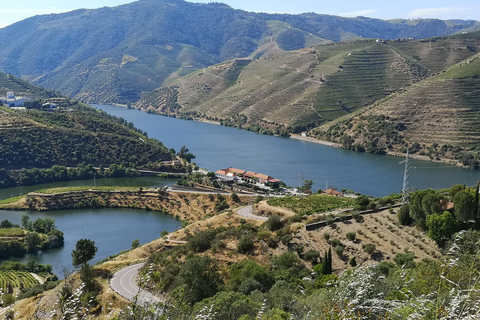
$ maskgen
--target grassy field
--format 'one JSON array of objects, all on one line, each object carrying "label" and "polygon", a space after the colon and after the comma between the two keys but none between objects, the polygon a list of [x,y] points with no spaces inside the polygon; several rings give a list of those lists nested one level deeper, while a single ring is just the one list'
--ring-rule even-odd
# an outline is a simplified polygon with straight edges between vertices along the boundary
[{"label": "grassy field", "polygon": [[9,204],[14,203],[21,199],[22,198],[24,197],[22,196],[16,196],[18,197],[14,197],[6,199],[0,200],[0,204]]},{"label": "grassy field", "polygon": [[21,237],[25,235],[26,233],[27,232],[23,229],[19,228],[9,228],[7,229],[0,229],[0,237]]},{"label": "grassy field", "polygon": [[[70,187],[62,187],[54,188],[42,189],[35,191],[35,193],[50,194],[63,193],[67,192],[82,191],[92,190],[101,191],[139,191],[140,187],[135,187],[113,186],[101,186],[97,187],[85,186],[72,186]],[[7,199],[3,201],[6,201],[11,199]],[[16,198],[20,198],[22,197],[18,197]]]},{"label": "grassy field", "polygon": [[355,201],[351,198],[337,197],[328,195],[320,194],[313,194],[304,198],[296,197],[289,197],[268,199],[268,204],[270,205],[277,206],[287,208],[292,210],[298,214],[303,215],[310,215],[310,214],[326,212],[335,209],[342,208],[346,208],[353,207]]}]

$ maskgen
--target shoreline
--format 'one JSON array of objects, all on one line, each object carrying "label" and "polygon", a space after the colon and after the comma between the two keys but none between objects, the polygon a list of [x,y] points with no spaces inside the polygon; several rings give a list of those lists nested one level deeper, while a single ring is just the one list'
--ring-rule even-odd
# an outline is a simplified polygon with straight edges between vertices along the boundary
[{"label": "shoreline", "polygon": [[337,143],[329,142],[330,141],[321,140],[310,137],[303,136],[295,134],[291,134],[289,138],[302,141],[315,143],[318,144],[328,146],[330,147],[341,148],[341,145]]}]

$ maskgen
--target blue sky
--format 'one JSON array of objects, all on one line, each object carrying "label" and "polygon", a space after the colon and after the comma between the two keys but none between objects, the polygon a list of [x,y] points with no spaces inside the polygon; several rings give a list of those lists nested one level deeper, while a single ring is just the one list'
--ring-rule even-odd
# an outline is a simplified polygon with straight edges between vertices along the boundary
[{"label": "blue sky", "polygon": [[[404,18],[428,18],[451,19],[469,19],[480,20],[480,0],[460,0],[454,1],[448,0],[402,0],[398,1],[386,0],[372,0],[368,1],[350,0],[330,1],[306,0],[215,0],[228,4],[234,8],[250,11],[277,13],[289,13],[294,14],[306,12],[310,12],[346,16],[356,16],[360,15],[370,17],[383,19]],[[15,0],[0,4],[0,28],[38,14],[60,13],[80,8],[96,8],[106,6],[114,6],[131,2],[132,0]],[[197,0],[191,2],[212,2],[209,0]]]}]

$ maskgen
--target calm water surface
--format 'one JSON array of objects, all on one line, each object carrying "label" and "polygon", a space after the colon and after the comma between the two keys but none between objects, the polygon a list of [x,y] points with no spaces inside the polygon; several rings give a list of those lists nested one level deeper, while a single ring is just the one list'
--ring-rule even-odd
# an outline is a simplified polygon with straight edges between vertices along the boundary
[{"label": "calm water surface", "polygon": [[17,211],[6,211],[0,210],[0,221],[7,219],[20,225],[22,215],[28,214],[31,220],[48,217],[53,218],[58,229],[64,232],[65,238],[65,247],[49,250],[35,254],[29,254],[21,258],[12,258],[7,260],[27,262],[31,259],[43,264],[51,264],[55,273],[62,279],[62,266],[71,266],[71,253],[79,239],[89,239],[95,241],[98,251],[90,263],[93,264],[109,256],[131,248],[131,244],[134,239],[139,239],[142,245],[160,237],[162,230],[171,232],[179,228],[182,224],[172,216],[163,213],[146,211],[135,209],[103,208],[105,209],[86,209],[64,210],[45,212]]},{"label": "calm water surface", "polygon": [[[349,189],[373,196],[383,196],[402,190],[404,166],[398,163],[404,159],[392,157],[353,152],[297,140],[257,134],[242,130],[205,123],[189,121],[155,115],[136,110],[106,105],[91,105],[113,115],[125,118],[139,128],[147,132],[149,136],[161,141],[169,148],[179,149],[185,144],[198,158],[194,160],[198,165],[211,171],[232,166],[246,170],[264,173],[284,181],[291,186],[299,186],[299,173],[306,179],[314,180],[314,188],[336,187]],[[454,184],[474,185],[480,178],[480,172],[437,163],[413,160],[411,164],[415,167],[410,176],[410,186],[420,189],[449,187]]]}]

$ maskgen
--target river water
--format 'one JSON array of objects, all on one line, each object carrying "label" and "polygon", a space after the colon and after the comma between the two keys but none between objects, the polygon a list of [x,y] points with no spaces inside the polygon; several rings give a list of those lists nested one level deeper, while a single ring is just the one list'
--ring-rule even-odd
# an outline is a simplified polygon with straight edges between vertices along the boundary
[{"label": "river water", "polygon": [[181,227],[181,222],[167,214],[136,209],[110,208],[86,209],[62,210],[47,212],[21,211],[8,211],[0,210],[0,221],[7,219],[17,224],[21,225],[21,216],[25,214],[29,215],[31,221],[41,218],[49,217],[55,219],[55,223],[58,229],[64,232],[65,238],[65,245],[61,248],[52,249],[34,254],[28,254],[20,258],[11,258],[7,260],[27,262],[31,259],[43,264],[51,264],[55,273],[62,279],[62,266],[71,266],[72,260],[71,253],[79,239],[89,239],[94,241],[98,249],[94,259],[89,262],[93,264],[109,256],[131,248],[131,244],[134,239],[138,239],[143,244],[159,238],[163,230],[171,232]]},{"label": "river water", "polygon": [[[298,186],[301,178],[313,180],[315,189],[335,187],[348,189],[374,196],[383,196],[401,191],[403,185],[404,165],[398,163],[404,159],[392,157],[361,153],[320,145],[315,143],[258,134],[233,128],[206,123],[183,120],[150,114],[137,110],[107,105],[91,105],[113,115],[125,118],[139,128],[148,133],[149,137],[157,138],[169,148],[174,148],[178,151],[185,144],[198,158],[194,160],[201,167],[214,171],[232,166],[246,170],[263,173],[282,180],[290,186]],[[479,172],[439,163],[411,160],[411,164],[415,167],[410,173],[410,187],[419,189],[432,188],[443,188],[458,184],[474,185],[480,177]]]},{"label": "river water", "polygon": [[[197,156],[196,163],[201,167],[213,171],[230,166],[263,173],[282,180],[290,186],[298,186],[302,179],[314,180],[314,187],[323,189],[333,187],[349,189],[373,196],[384,196],[402,190],[404,165],[399,163],[403,159],[391,157],[353,152],[298,140],[256,134],[251,132],[206,123],[189,121],[155,115],[131,109],[106,105],[92,105],[97,108],[132,122],[139,128],[147,132],[149,136],[160,140],[169,148],[180,149],[184,144]],[[6,219],[19,224],[22,215],[27,213],[31,220],[48,216],[56,220],[57,227],[65,233],[65,247],[13,260],[25,262],[32,258],[40,263],[51,264],[55,273],[61,278],[61,266],[71,266],[71,253],[77,240],[84,238],[94,240],[99,249],[92,264],[129,247],[134,239],[139,239],[143,244],[159,237],[162,230],[172,231],[180,227],[180,222],[169,216],[164,214],[132,209],[86,209],[45,212],[0,211],[0,221]],[[420,189],[448,187],[455,184],[474,185],[479,178],[479,172],[438,163],[412,160],[411,164],[416,168],[410,172],[410,186]],[[153,177],[98,179],[96,185],[149,186],[161,186],[173,184],[176,179],[164,179]],[[94,185],[92,179],[4,189],[0,189],[0,199],[27,193],[38,189],[63,186]]]}]

